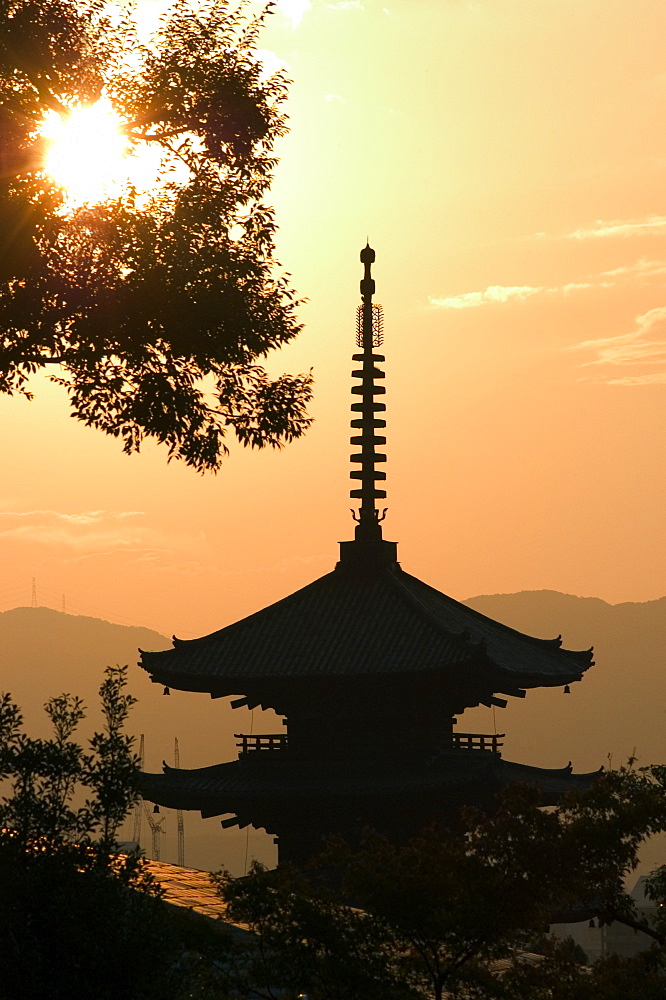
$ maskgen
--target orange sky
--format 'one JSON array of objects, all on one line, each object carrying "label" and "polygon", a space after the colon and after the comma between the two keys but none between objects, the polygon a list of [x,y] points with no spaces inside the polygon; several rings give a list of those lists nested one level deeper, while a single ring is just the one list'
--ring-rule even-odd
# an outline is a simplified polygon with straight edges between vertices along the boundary
[{"label": "orange sky", "polygon": [[666,7],[661,0],[347,0],[285,0],[266,33],[264,45],[286,63],[294,79],[289,106],[292,134],[281,142],[273,199],[279,216],[279,257],[308,303],[301,312],[306,328],[298,342],[269,361],[275,371],[315,369],[315,425],[306,438],[278,454],[234,451],[222,473],[204,478],[166,461],[157,447],[128,459],[114,441],[71,420],[59,388],[37,385],[35,402],[2,398],[0,528],[4,574],[0,610],[30,602],[31,577],[36,577],[38,602],[77,611],[190,637],[211,631],[276,600],[334,567],[338,541],[353,536],[348,497],[350,361],[361,267],[357,256],[368,235],[377,252],[375,278],[386,321],[388,501],[385,537],[398,541],[402,567],[455,597],[544,587],[615,602],[652,599],[666,594],[663,520],[666,369],[666,208],[663,200]]}]

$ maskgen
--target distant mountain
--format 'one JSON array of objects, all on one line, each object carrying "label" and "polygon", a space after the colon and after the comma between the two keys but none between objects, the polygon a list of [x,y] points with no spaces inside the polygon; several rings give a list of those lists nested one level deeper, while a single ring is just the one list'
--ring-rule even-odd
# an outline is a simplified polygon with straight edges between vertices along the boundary
[{"label": "distant mountain", "polygon": [[[117,625],[94,618],[66,614],[52,609],[27,607],[0,613],[0,691],[9,691],[24,715],[26,732],[34,736],[48,736],[49,724],[42,707],[49,697],[66,692],[81,696],[88,710],[79,736],[86,740],[101,723],[97,694],[106,664],[129,664],[129,690],[138,700],[130,715],[128,731],[137,736],[145,735],[146,769],[160,771],[163,758],[173,765],[174,737],[178,737],[181,767],[192,768],[236,758],[234,733],[251,731],[250,713],[243,709],[232,710],[228,699],[213,700],[205,695],[173,691],[170,697],[163,697],[162,687],[154,684],[137,664],[140,649],[153,650],[170,648],[170,639],[147,629]],[[235,873],[242,873],[248,834],[234,829],[222,833],[217,819],[202,820],[198,813],[185,813],[186,841],[186,863],[193,867],[216,869],[224,865]],[[270,863],[274,853],[271,837],[252,831],[248,854]],[[167,833],[162,852],[162,860],[173,862],[177,856],[176,819],[169,811],[165,825]],[[261,712],[255,710],[254,731],[275,731],[273,712],[268,722],[259,722]],[[144,814],[142,840],[144,848],[151,849],[150,831]],[[129,839],[131,835],[129,822],[123,834]]]},{"label": "distant mountain", "polygon": [[[579,649],[594,646],[596,663],[566,696],[560,688],[528,691],[525,699],[509,699],[508,708],[495,710],[496,731],[506,733],[504,756],[510,760],[547,767],[559,767],[571,760],[576,771],[589,771],[607,764],[609,753],[616,765],[635,752],[641,763],[666,762],[666,597],[653,602],[610,605],[598,599],[576,597],[552,591],[528,591],[514,594],[478,596],[465,602],[472,608],[531,635],[549,638],[562,634],[565,647]],[[136,664],[139,649],[167,649],[171,642],[157,633],[42,608],[19,608],[0,614],[0,690],[9,690],[23,711],[29,733],[42,736],[47,729],[42,707],[48,697],[67,691],[81,695],[90,709],[83,736],[99,725],[96,694],[106,664],[129,663],[130,690],[139,700],[131,714],[130,732],[146,735],[146,769],[159,770],[163,758],[173,763],[174,737],[178,737],[182,767],[192,768],[216,763],[236,757],[235,732],[276,732],[274,714],[256,712],[252,723],[246,709],[232,710],[228,699],[213,700],[205,695],[174,691],[167,698]],[[218,819],[201,820],[198,814],[186,813],[186,863],[192,867],[217,868],[224,864],[237,874],[244,870],[246,853],[270,864],[275,855],[271,837],[254,831],[220,830]],[[460,732],[493,732],[493,712],[480,707],[468,712],[457,722]],[[168,813],[162,860],[176,861],[176,818]],[[150,847],[148,824],[144,816],[143,845]]]},{"label": "distant mountain", "polygon": [[[525,699],[509,699],[508,707],[495,713],[498,731],[506,732],[504,757],[546,767],[561,766],[571,759],[576,770],[591,770],[608,763],[608,754],[616,765],[636,753],[639,764],[666,762],[666,597],[650,602],[611,605],[597,598],[582,598],[551,591],[526,591],[513,594],[479,596],[464,602],[471,607],[518,630],[548,639],[561,634],[564,647],[575,649],[594,647],[595,665],[585,673],[582,682],[571,685],[571,695],[564,695],[561,688],[528,691]],[[465,728],[482,731],[493,719],[489,709],[477,709],[465,715]]]},{"label": "distant mountain", "polygon": [[42,607],[21,607],[0,614],[0,689],[10,692],[23,711],[31,733],[46,733],[49,724],[42,710],[45,700],[66,691],[84,698],[91,721],[99,725],[98,694],[104,668],[108,664],[130,664],[129,682],[132,693],[144,692],[143,678],[135,667],[139,648],[164,649],[171,645],[166,638],[147,629],[117,625],[94,618],[71,615]]}]

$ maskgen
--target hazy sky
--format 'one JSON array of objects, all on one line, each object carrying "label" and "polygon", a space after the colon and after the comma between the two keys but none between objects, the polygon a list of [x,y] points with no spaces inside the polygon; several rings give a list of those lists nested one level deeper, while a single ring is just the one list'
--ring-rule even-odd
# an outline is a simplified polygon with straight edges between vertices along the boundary
[{"label": "hazy sky", "polygon": [[288,105],[292,134],[281,142],[273,199],[279,216],[278,256],[307,302],[301,313],[306,328],[298,342],[269,361],[274,371],[315,369],[315,425],[306,438],[280,453],[233,452],[222,474],[201,478],[148,445],[140,456],[123,457],[116,442],[71,420],[59,388],[38,385],[35,402],[2,398],[0,524],[4,578],[0,609],[30,602],[31,577],[36,577],[38,602],[96,615],[190,637],[211,631],[276,600],[334,567],[338,541],[353,536],[348,496],[350,375],[362,245],[368,235],[376,251],[377,299],[385,309],[388,441],[386,537],[398,541],[402,567],[455,597],[544,587],[615,602],[648,600],[666,594],[663,520],[666,375],[665,33],[664,0],[373,0],[338,2],[284,0],[261,43],[287,65],[294,81]]}]

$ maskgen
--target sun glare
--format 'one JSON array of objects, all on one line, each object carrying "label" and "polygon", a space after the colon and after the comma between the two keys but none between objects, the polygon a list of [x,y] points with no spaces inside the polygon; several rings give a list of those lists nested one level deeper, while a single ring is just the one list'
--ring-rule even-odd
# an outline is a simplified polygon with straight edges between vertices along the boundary
[{"label": "sun glare", "polygon": [[41,128],[41,134],[47,141],[47,149],[43,169],[65,190],[70,206],[101,201],[114,195],[129,177],[130,161],[128,154],[128,142],[122,132],[122,123],[107,99],[103,98],[93,105],[78,107],[65,118],[54,111],[48,111]]}]

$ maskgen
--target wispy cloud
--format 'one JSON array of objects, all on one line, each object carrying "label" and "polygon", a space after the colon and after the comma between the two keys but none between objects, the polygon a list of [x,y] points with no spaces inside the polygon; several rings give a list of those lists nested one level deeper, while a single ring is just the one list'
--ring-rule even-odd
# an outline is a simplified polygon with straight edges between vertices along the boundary
[{"label": "wispy cloud", "polygon": [[475,308],[486,305],[516,301],[520,302],[537,295],[560,295],[567,296],[575,292],[593,289],[610,288],[627,279],[637,278],[647,281],[655,277],[666,274],[666,261],[641,259],[634,263],[588,276],[583,280],[569,282],[554,286],[536,286],[522,285],[510,286],[492,285],[481,291],[466,292],[458,295],[442,297],[430,296],[428,301],[430,308],[447,309],[460,309]]},{"label": "wispy cloud", "polygon": [[[607,368],[609,371],[600,371],[586,378],[594,381],[617,385],[633,385],[666,384],[666,306],[652,309],[636,318],[636,328],[631,332],[611,337],[584,341],[572,346],[569,350],[588,352],[595,356],[583,362],[581,367]],[[618,374],[616,368],[642,368],[649,370]]]},{"label": "wispy cloud", "polygon": [[623,265],[613,269],[602,272],[597,276],[599,285],[605,280],[611,279],[609,284],[603,287],[609,287],[615,283],[612,279],[621,278],[630,278],[634,277],[647,280],[653,277],[666,274],[666,261],[660,260],[651,260],[642,258],[632,264]]},{"label": "wispy cloud", "polygon": [[621,220],[597,220],[593,225],[579,228],[567,234],[565,238],[580,240],[615,237],[629,237],[639,235],[666,235],[666,216],[653,215],[643,219]]},{"label": "wispy cloud", "polygon": [[276,9],[286,17],[291,23],[292,30],[296,29],[300,24],[305,13],[311,9],[311,0],[277,0]]},{"label": "wispy cloud", "polygon": [[114,522],[143,517],[145,512],[139,511],[119,511],[109,512],[102,510],[85,511],[71,514],[48,509],[36,509],[25,511],[13,511],[5,508],[0,510],[0,522],[17,522],[38,521],[64,524],[73,527],[78,527],[98,524],[104,522]]},{"label": "wispy cloud", "polygon": [[271,77],[277,72],[281,70],[289,71],[290,67],[288,63],[280,57],[274,51],[267,49],[255,49],[254,54],[257,61],[261,63],[262,67],[262,78],[267,79]]},{"label": "wispy cloud", "polygon": [[0,508],[0,536],[5,552],[18,549],[33,566],[56,567],[84,564],[90,567],[114,565],[114,572],[122,571],[131,573],[143,570],[177,572],[187,576],[200,576],[206,573],[219,573],[219,566],[211,558],[210,546],[204,532],[164,528],[145,523],[145,514],[139,511],[108,511],[100,510],[66,513],[49,509],[9,510]]},{"label": "wispy cloud", "polygon": [[597,379],[596,381],[611,385],[639,386],[646,385],[666,385],[666,371],[657,373],[649,373],[641,375],[630,375]]},{"label": "wispy cloud", "polygon": [[490,303],[503,303],[516,299],[520,301],[543,292],[545,288],[530,286],[508,286],[492,285],[481,291],[470,292],[441,298],[432,296],[429,297],[429,305],[434,308],[458,309],[475,308]]},{"label": "wispy cloud", "polygon": [[145,540],[146,529],[141,527],[137,520],[143,516],[142,512],[134,511],[108,512],[101,510],[67,513],[46,509],[37,509],[28,511],[0,511],[0,538],[26,541],[49,546],[57,545],[80,550],[103,547],[123,548],[132,546]]}]

